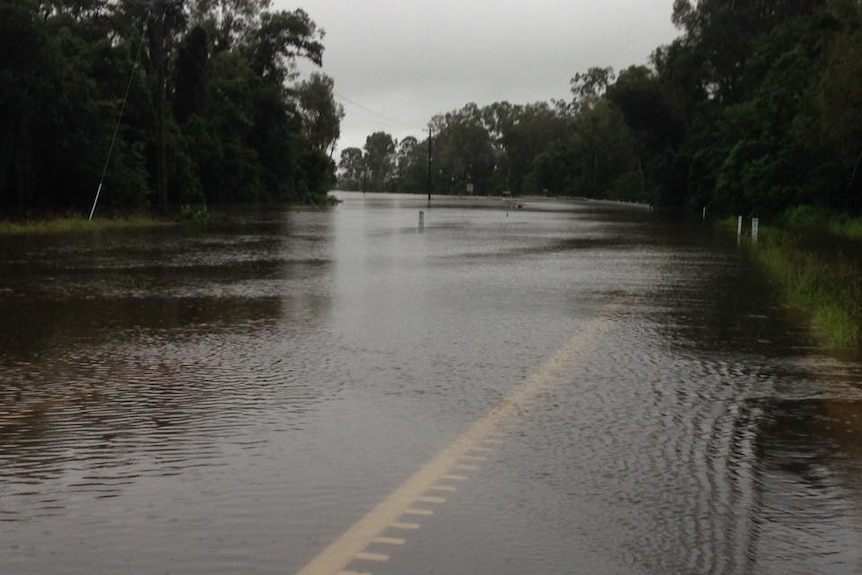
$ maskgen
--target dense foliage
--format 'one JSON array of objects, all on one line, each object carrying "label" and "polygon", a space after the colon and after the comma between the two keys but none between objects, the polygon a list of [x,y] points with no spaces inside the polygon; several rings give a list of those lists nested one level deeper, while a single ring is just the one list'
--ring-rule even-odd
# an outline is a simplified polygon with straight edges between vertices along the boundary
[{"label": "dense foliage", "polygon": [[[268,0],[0,0],[0,216],[38,211],[88,210],[104,169],[106,180],[99,205],[122,210],[157,208],[164,213],[183,204],[210,202],[297,201],[325,192],[334,180],[334,165],[330,158],[343,112],[334,102],[332,80],[319,73],[300,83],[295,70],[298,58],[321,64],[323,33],[304,11],[271,11]],[[112,156],[106,165],[115,125],[122,112]]]},{"label": "dense foliage", "polygon": [[[572,94],[569,100],[516,106],[503,101],[482,108],[473,104],[431,119],[433,192],[495,194],[507,190],[517,194],[540,193],[634,200],[669,206],[708,207],[714,212],[768,216],[802,203],[843,212],[862,212],[862,4],[859,0],[749,0],[745,2],[675,0],[673,18],[682,36],[653,52],[648,66],[632,66],[616,74],[611,68],[594,67],[572,78]],[[343,149],[339,166],[341,187],[416,192],[426,191],[429,141],[412,137],[393,144],[387,167],[370,166],[370,147]]]}]

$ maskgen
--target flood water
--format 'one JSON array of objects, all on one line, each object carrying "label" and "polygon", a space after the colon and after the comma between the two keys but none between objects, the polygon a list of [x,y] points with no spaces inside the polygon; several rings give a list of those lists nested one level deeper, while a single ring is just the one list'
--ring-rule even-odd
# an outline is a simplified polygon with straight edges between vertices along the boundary
[{"label": "flood water", "polygon": [[206,226],[0,239],[0,572],[12,574],[165,574],[295,573],[599,317],[610,322],[540,397],[505,427],[499,445],[385,562],[350,564],[356,572],[473,574],[862,573],[862,363],[831,358],[812,345],[798,316],[783,308],[768,283],[734,242],[695,223],[672,221],[634,207],[544,200],[507,213],[498,199],[436,200],[427,208],[422,197],[339,194],[344,202],[329,211],[242,211]]}]

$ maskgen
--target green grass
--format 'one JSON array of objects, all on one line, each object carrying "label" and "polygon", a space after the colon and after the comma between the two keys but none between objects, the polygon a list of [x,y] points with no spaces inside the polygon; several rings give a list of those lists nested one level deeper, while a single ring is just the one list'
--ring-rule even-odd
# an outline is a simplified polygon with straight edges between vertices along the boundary
[{"label": "green grass", "polygon": [[800,247],[799,243],[781,230],[767,228],[757,247],[753,249],[753,255],[780,288],[790,306],[807,314],[811,319],[813,330],[819,341],[830,349],[858,353],[862,342],[862,271],[858,264],[839,258],[825,258],[822,253],[815,253]]},{"label": "green grass", "polygon": [[718,221],[717,224],[720,228],[725,230],[730,231],[736,232],[738,224],[737,216],[728,216]]},{"label": "green grass", "polygon": [[96,218],[90,221],[81,216],[72,216],[22,221],[0,221],[0,235],[50,234],[61,233],[100,231],[104,230],[142,228],[170,225],[174,222],[143,215],[137,215],[121,218]]},{"label": "green grass", "polygon": [[[857,257],[862,236],[862,219],[809,206],[801,206],[789,210],[776,220],[774,225],[760,225],[758,244],[752,244],[749,239],[751,220],[746,218],[743,232],[745,241],[751,248],[752,256],[781,291],[788,306],[805,314],[810,318],[813,333],[822,346],[831,350],[856,356],[862,353],[862,258]],[[738,220],[735,216],[719,220],[718,227],[729,233],[736,233]]]},{"label": "green grass", "polygon": [[826,234],[841,238],[852,239],[862,239],[862,217],[853,217],[810,206],[799,206],[786,211],[779,220],[781,228],[800,232]]},{"label": "green grass", "polygon": [[830,226],[830,230],[833,234],[854,239],[862,239],[862,218],[848,218],[834,223]]}]

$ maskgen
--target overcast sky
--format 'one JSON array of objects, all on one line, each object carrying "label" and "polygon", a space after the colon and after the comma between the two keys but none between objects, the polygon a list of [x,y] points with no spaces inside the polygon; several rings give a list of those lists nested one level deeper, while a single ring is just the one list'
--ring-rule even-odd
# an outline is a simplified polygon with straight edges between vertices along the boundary
[{"label": "overcast sky", "polygon": [[[339,149],[351,146],[362,147],[368,134],[381,129],[400,139],[410,134],[420,138],[433,114],[451,111],[471,102],[483,105],[505,100],[514,104],[569,97],[569,78],[591,66],[612,66],[618,70],[633,64],[644,64],[655,47],[669,42],[679,34],[670,22],[673,0],[309,0],[273,0],[277,9],[303,8],[326,33],[323,71],[334,78],[336,97],[346,109]],[[305,74],[312,68],[301,66]]]}]

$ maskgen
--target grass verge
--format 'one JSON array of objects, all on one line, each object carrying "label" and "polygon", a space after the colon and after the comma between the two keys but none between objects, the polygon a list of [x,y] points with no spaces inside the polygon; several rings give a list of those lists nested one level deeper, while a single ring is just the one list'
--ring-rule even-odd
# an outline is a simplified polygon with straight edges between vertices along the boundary
[{"label": "grass verge", "polygon": [[0,221],[0,235],[50,234],[59,233],[101,231],[101,230],[143,228],[170,225],[174,223],[169,220],[158,219],[151,216],[140,215],[121,218],[96,218],[91,221],[81,216],[58,217],[39,220],[13,221]]},{"label": "grass verge", "polygon": [[[778,221],[778,226],[761,226],[758,244],[752,248],[752,256],[781,290],[787,305],[809,316],[816,339],[826,348],[856,356],[862,352],[862,260],[859,256],[859,248],[862,237],[862,219],[803,206],[788,211]],[[718,222],[721,228],[735,232],[737,224],[735,216]]]},{"label": "grass verge", "polygon": [[800,206],[788,210],[780,220],[782,229],[810,234],[821,235],[827,234],[839,238],[861,240],[862,236],[862,217],[853,217],[809,206]]},{"label": "grass verge", "polygon": [[754,257],[781,289],[788,304],[794,308],[804,311],[811,319],[814,331],[819,341],[828,348],[840,351],[859,352],[862,329],[862,269],[853,263],[837,257],[831,260],[802,248],[793,240],[786,237],[779,230],[765,235],[753,252]]}]

